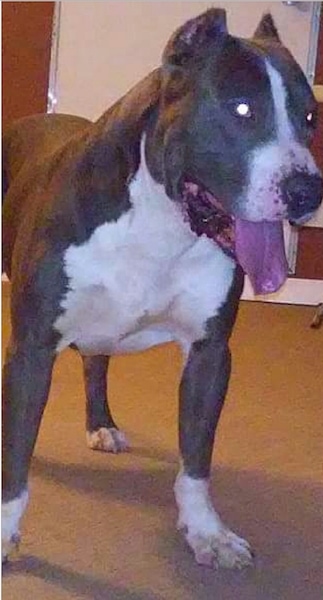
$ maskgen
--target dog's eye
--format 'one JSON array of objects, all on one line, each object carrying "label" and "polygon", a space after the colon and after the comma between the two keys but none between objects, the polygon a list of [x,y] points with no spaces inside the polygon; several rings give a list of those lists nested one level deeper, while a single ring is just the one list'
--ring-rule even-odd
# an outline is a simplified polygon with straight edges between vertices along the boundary
[{"label": "dog's eye", "polygon": [[315,128],[317,124],[317,115],[316,111],[309,111],[306,115],[306,123],[309,128],[315,129]]},{"label": "dog's eye", "polygon": [[250,105],[246,102],[240,102],[236,104],[234,108],[235,109],[235,113],[240,117],[246,118],[250,118],[252,115],[252,113]]},{"label": "dog's eye", "polygon": [[237,117],[241,120],[246,120],[250,119],[255,116],[250,103],[244,98],[235,97],[227,101],[227,106],[232,114]]},{"label": "dog's eye", "polygon": [[313,112],[312,111],[308,113],[307,112],[306,119],[307,123],[313,127],[315,124],[315,116]]}]

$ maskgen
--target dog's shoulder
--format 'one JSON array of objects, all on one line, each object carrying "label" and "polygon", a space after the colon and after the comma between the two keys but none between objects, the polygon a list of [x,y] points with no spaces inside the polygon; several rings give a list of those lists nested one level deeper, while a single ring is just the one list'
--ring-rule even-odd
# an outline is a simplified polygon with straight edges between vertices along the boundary
[{"label": "dog's shoulder", "polygon": [[109,109],[102,116],[92,127],[83,145],[74,156],[69,175],[69,179],[73,186],[72,192],[77,204],[78,216],[84,227],[83,233],[84,239],[88,239],[97,227],[104,223],[115,222],[126,212],[131,208],[129,185],[138,170],[140,162],[140,145],[143,134],[158,105],[161,82],[160,69],[155,69]]},{"label": "dog's shoulder", "polygon": [[80,117],[65,115],[37,115],[20,120],[8,128],[4,136],[4,167],[8,188],[5,195],[4,214],[5,246],[9,264],[16,242],[23,246],[20,255],[27,251],[36,238],[41,239],[47,247],[65,249],[72,244],[81,244],[88,240],[96,228],[103,223],[114,221],[130,209],[129,183],[138,169],[140,158],[140,142],[144,128],[158,102],[160,86],[160,70],[156,69],[134,87],[108,110],[94,124]]},{"label": "dog's shoulder", "polygon": [[51,155],[54,151],[65,143],[74,135],[82,131],[90,125],[90,121],[84,118],[71,115],[59,114],[38,114],[19,119],[10,124],[4,129],[3,136],[3,160],[9,185],[19,174],[22,168],[28,166],[33,167],[35,163]]}]

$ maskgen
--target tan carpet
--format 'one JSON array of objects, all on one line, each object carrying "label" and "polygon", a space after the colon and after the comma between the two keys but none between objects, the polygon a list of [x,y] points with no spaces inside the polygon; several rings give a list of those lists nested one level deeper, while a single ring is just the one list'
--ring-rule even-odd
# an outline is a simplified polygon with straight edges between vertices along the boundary
[{"label": "tan carpet", "polygon": [[[181,360],[178,350],[172,345],[135,356],[114,359],[111,372],[112,405],[119,424],[127,432],[132,443],[131,454],[112,456],[89,451],[84,444],[84,401],[79,357],[69,351],[58,359],[49,402],[34,457],[31,480],[31,502],[23,523],[23,541],[19,555],[5,571],[3,585],[3,600],[323,600],[323,492],[322,481],[323,330],[315,331],[308,327],[314,311],[309,308],[243,303],[232,342],[234,366],[230,391],[219,432],[214,460],[213,489],[222,517],[239,533],[248,538],[257,554],[255,568],[242,572],[215,572],[195,565],[191,555],[175,528],[176,516],[172,487],[177,468],[176,386],[180,376]],[[4,345],[8,337],[7,286],[4,288]]]}]

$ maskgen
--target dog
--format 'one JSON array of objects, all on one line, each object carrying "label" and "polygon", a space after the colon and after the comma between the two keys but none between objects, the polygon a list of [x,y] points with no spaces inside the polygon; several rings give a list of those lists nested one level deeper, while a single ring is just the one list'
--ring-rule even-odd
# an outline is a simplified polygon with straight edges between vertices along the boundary
[{"label": "dog", "polygon": [[198,564],[240,568],[253,562],[249,543],[229,530],[214,509],[209,490],[210,464],[216,430],[230,377],[229,340],[247,272],[256,294],[277,291],[288,275],[283,240],[283,219],[299,225],[310,219],[320,204],[323,190],[322,177],[309,148],[315,130],[317,106],[303,72],[282,43],[270,13],[262,18],[252,39],[241,39],[228,34],[225,11],[213,8],[181,25],[166,45],[160,65],[116,103],[95,123],[65,114],[28,117],[12,125],[5,134],[4,153],[6,191],[4,203],[4,269],[11,281],[12,333],[3,371],[3,555],[5,560],[19,541],[19,523],[26,506],[28,469],[47,398],[56,354],[68,347],[74,347],[83,357],[87,403],[87,439],[91,448],[115,452],[125,450],[128,442],[112,418],[106,396],[108,357],[174,341],[182,347],[185,363],[179,390],[179,444],[181,465],[174,486],[180,526]]}]

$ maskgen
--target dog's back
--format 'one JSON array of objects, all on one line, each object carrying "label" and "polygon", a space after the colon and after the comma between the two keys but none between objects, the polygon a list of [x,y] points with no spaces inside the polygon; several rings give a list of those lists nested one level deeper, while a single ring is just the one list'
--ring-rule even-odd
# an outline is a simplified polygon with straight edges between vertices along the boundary
[{"label": "dog's back", "polygon": [[52,155],[69,141],[72,136],[81,132],[87,128],[90,122],[85,118],[68,115],[47,115],[40,114],[21,119],[8,126],[3,135],[3,171],[2,175],[3,211],[3,270],[10,277],[12,253],[24,203],[22,198],[30,196],[21,193],[21,186],[25,187],[29,185],[41,164],[50,161]]}]

